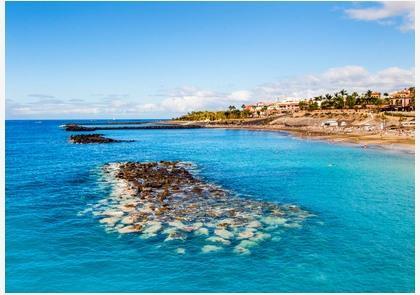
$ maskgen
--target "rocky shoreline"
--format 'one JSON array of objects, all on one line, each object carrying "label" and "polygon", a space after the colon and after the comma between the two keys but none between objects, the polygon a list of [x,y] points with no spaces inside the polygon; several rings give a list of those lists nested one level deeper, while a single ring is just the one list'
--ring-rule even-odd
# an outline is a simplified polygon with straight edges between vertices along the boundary
[{"label": "rocky shoreline", "polygon": [[280,239],[279,235],[284,229],[300,228],[305,219],[313,215],[295,205],[281,205],[239,197],[215,185],[204,182],[196,177],[190,172],[191,164],[180,162],[160,162],[148,163],[130,162],[106,164],[103,168],[104,179],[113,187],[111,195],[100,201],[90,209],[108,231],[123,234],[137,234],[144,239],[154,238],[162,242],[180,243],[176,253],[185,254],[185,243],[197,239],[201,246],[201,252],[205,253],[228,249],[238,254],[250,254],[253,247],[257,247],[260,243],[273,239]]},{"label": "rocky shoreline", "polygon": [[70,142],[76,144],[82,144],[103,143],[108,143],[127,142],[131,142],[134,140],[117,140],[109,138],[104,137],[103,134],[82,134],[80,135],[71,135],[69,139]]}]

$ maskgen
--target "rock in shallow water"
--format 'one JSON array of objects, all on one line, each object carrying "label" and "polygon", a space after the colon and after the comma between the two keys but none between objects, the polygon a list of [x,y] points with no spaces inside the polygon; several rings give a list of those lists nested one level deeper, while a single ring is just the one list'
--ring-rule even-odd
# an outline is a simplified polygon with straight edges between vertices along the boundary
[{"label": "rock in shallow water", "polygon": [[102,143],[108,143],[125,142],[122,140],[116,140],[109,138],[103,136],[103,134],[83,134],[79,135],[71,135],[69,141],[72,143],[79,144],[83,144]]},{"label": "rock in shallow water", "polygon": [[203,245],[202,252],[204,253],[215,252],[223,249],[222,248],[222,247],[211,245],[205,245],[204,247]]},{"label": "rock in shallow water", "polygon": [[206,245],[201,248],[203,253],[219,251],[224,247],[231,247],[236,254],[250,254],[249,248],[254,248],[261,242],[269,240],[272,236],[266,232],[275,230],[280,227],[284,229],[288,227],[298,228],[305,219],[311,215],[307,212],[294,205],[280,205],[238,197],[219,187],[205,182],[192,175],[189,170],[191,164],[179,162],[164,162],[144,163],[127,162],[106,164],[103,169],[104,179],[112,185],[113,190],[109,197],[92,206],[93,215],[101,217],[100,222],[106,226],[107,231],[113,231],[123,234],[139,234],[142,239],[147,239],[158,236],[162,241],[174,243],[199,242],[211,242],[218,245]]},{"label": "rock in shallow water", "polygon": [[181,255],[185,254],[186,250],[183,248],[177,248],[176,251],[176,253]]},{"label": "rock in shallow water", "polygon": [[233,237],[234,236],[233,233],[230,232],[224,229],[217,229],[213,232],[217,235],[225,239],[229,239]]},{"label": "rock in shallow water", "polygon": [[208,238],[205,240],[211,242],[220,243],[226,245],[230,245],[231,243],[230,241],[220,237],[214,236]]}]

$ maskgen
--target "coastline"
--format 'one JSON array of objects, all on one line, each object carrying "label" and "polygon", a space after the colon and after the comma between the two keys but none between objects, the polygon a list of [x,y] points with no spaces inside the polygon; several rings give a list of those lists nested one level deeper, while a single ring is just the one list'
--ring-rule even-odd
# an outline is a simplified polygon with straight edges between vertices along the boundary
[{"label": "coastline", "polygon": [[415,139],[401,136],[363,133],[349,133],[329,132],[309,129],[302,127],[290,127],[278,125],[245,125],[223,124],[208,124],[205,122],[180,121],[170,120],[171,124],[181,125],[198,124],[205,128],[214,128],[223,129],[242,130],[280,132],[285,132],[295,137],[303,139],[325,141],[334,144],[342,144],[356,146],[361,148],[378,149],[393,151],[411,154],[415,154]]}]

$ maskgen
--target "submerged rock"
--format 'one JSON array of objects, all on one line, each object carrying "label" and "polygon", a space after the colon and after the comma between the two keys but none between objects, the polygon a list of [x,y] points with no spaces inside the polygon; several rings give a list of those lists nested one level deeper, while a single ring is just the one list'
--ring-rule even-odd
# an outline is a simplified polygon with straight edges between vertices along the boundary
[{"label": "submerged rock", "polygon": [[160,222],[154,221],[152,222],[147,223],[146,227],[143,232],[146,234],[152,235],[157,233],[157,232],[161,230],[162,226]]},{"label": "submerged rock", "polygon": [[[109,233],[113,231],[122,234],[139,234],[142,239],[157,238],[152,241],[162,241],[174,243],[185,243],[199,240],[218,245],[204,245],[201,250],[205,253],[218,251],[226,247],[233,247],[233,252],[240,254],[250,254],[250,248],[255,248],[263,242],[271,239],[270,231],[280,231],[289,227],[298,228],[306,218],[312,215],[296,206],[292,205],[280,205],[238,197],[219,187],[205,182],[192,175],[190,171],[191,164],[179,162],[162,162],[140,163],[131,162],[106,164],[103,168],[103,176],[106,181],[111,184],[113,189],[110,195],[105,199],[92,206],[92,214],[99,217],[101,222]],[[183,254],[184,248],[177,248],[176,253]]]},{"label": "submerged rock", "polygon": [[134,226],[130,225],[131,226],[126,226],[118,229],[118,232],[122,234],[126,233],[130,233],[139,232],[141,229],[141,227]]},{"label": "submerged rock", "polygon": [[215,252],[223,249],[222,247],[211,245],[206,245],[202,247],[202,252],[204,253]]},{"label": "submerged rock", "polygon": [[251,241],[255,241],[258,242],[266,240],[271,238],[271,235],[267,233],[257,232],[254,236],[250,238]]},{"label": "submerged rock", "polygon": [[224,229],[217,229],[213,232],[215,232],[215,234],[225,239],[229,239],[233,237],[234,235],[230,232]]},{"label": "submerged rock", "polygon": [[176,251],[176,253],[182,255],[186,253],[186,250],[183,248],[177,248]]},{"label": "submerged rock", "polygon": [[268,217],[263,218],[262,221],[267,224],[270,225],[282,225],[286,223],[287,219],[280,217],[266,216]]},{"label": "submerged rock", "polygon": [[241,247],[249,249],[250,248],[257,246],[257,243],[254,241],[246,240],[242,240],[238,245],[238,247]]},{"label": "submerged rock", "polygon": [[231,243],[230,241],[220,237],[214,236],[207,238],[206,241],[218,243],[221,243],[225,245],[230,245]]},{"label": "submerged rock", "polygon": [[209,233],[208,229],[203,227],[204,228],[200,228],[195,231],[195,235],[205,235],[205,236],[209,235]]},{"label": "submerged rock", "polygon": [[250,250],[241,246],[238,245],[234,247],[234,251],[233,252],[240,255],[247,255],[251,254]]},{"label": "submerged rock", "polygon": [[243,239],[252,238],[254,236],[254,232],[251,230],[247,229],[239,233],[238,234],[238,239]]}]

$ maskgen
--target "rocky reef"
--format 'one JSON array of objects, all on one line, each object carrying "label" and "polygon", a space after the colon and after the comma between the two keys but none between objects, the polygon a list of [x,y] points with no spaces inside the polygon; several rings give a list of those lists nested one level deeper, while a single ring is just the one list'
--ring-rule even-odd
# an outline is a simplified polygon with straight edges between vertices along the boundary
[{"label": "rocky reef", "polygon": [[83,134],[81,135],[74,135],[70,136],[69,140],[71,143],[80,144],[102,143],[108,143],[123,142],[127,142],[124,140],[117,140],[109,138],[104,137],[103,134]]},{"label": "rocky reef", "polygon": [[[274,232],[292,228],[300,228],[304,220],[313,215],[295,205],[280,205],[236,196],[218,186],[204,182],[190,172],[192,168],[191,164],[182,162],[162,162],[147,163],[131,162],[106,164],[103,168],[103,176],[106,182],[112,185],[112,193],[106,198],[101,200],[89,209],[110,232],[117,232],[121,234],[136,234],[145,239],[153,238],[166,243],[186,243],[196,239],[201,246],[201,252],[206,253],[228,249],[238,254],[251,254],[251,249],[273,238]],[[175,251],[179,254],[185,254],[185,248],[179,248]]]}]

